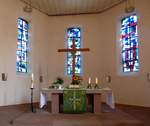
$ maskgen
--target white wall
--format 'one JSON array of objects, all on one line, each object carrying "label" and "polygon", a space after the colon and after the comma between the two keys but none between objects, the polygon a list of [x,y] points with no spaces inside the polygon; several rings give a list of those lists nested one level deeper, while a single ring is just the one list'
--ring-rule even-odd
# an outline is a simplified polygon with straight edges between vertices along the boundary
[{"label": "white wall", "polygon": [[[30,21],[31,26],[30,37],[31,41],[30,62],[31,70],[35,75],[35,87],[36,85],[34,101],[38,101],[39,94],[38,90],[39,86],[46,87],[51,84],[57,76],[61,76],[65,78],[66,85],[70,83],[70,79],[64,75],[65,71],[64,70],[66,54],[57,52],[57,48],[65,48],[65,31],[67,27],[74,26],[81,26],[82,32],[82,41],[83,47],[90,47],[90,52],[83,53],[83,74],[84,84],[87,84],[88,77],[91,76],[93,83],[96,76],[100,79],[100,84],[111,87],[113,89],[117,103],[145,106],[150,106],[150,102],[149,98],[150,94],[150,83],[146,79],[146,75],[150,69],[149,50],[150,19],[149,12],[150,14],[150,2],[147,0],[136,0],[136,9],[138,13],[139,19],[139,35],[142,42],[139,46],[140,56],[140,71],[137,75],[131,76],[123,76],[118,74],[118,67],[117,65],[119,61],[117,61],[118,54],[117,53],[117,44],[118,38],[117,34],[119,19],[124,13],[124,3],[103,13],[99,14],[87,15],[71,16],[49,17],[35,10],[30,14],[23,12],[22,9],[24,5],[18,0],[2,0],[0,6],[0,52],[0,73],[4,72],[8,74],[8,81],[0,81],[0,106],[7,105],[25,103],[30,101],[30,75],[20,75],[16,74],[15,66],[16,60],[16,52],[17,30],[17,18],[20,16]],[[107,84],[105,79],[106,75],[111,75],[113,81],[109,84]],[[39,75],[43,75],[44,81],[40,86],[39,84]]]},{"label": "white wall", "polygon": [[[118,74],[117,68],[118,66],[117,65],[119,61],[117,61],[117,57],[119,57],[119,54],[115,53],[117,52],[117,46],[115,45],[117,42],[118,38],[116,30],[118,28],[118,24],[117,20],[122,16],[124,12],[123,7],[124,9],[124,4],[121,5],[115,8],[100,15],[100,18],[103,19],[101,23],[106,25],[106,22],[108,25],[105,32],[104,30],[103,36],[108,36],[104,38],[106,39],[105,40],[103,52],[107,55],[103,56],[103,76],[109,72],[112,76],[112,82],[110,86],[111,86],[115,94],[116,99],[117,103],[118,103],[143,106],[149,106],[150,108],[150,102],[149,98],[150,94],[150,83],[148,82],[146,77],[148,72],[150,71],[150,60],[148,56],[149,52],[150,44],[149,42],[150,36],[149,37],[150,31],[150,20],[150,15],[147,14],[150,13],[150,1],[146,0],[136,0],[135,2],[136,10],[138,17],[138,22],[139,42],[139,52],[140,66],[140,70],[138,74],[133,75],[129,76],[125,76]],[[107,18],[107,23],[106,21]]]},{"label": "white wall", "polygon": [[[94,77],[99,75],[99,72],[101,72],[101,65],[100,65],[102,61],[101,60],[97,60],[102,57],[101,49],[102,47],[98,44],[100,44],[101,36],[99,33],[101,32],[100,29],[99,25],[98,27],[99,21],[98,16],[96,15],[88,15],[84,16],[80,15],[82,16],[67,16],[61,17],[50,17],[49,24],[49,29],[51,29],[51,31],[50,35],[51,41],[49,44],[51,45],[51,49],[49,51],[50,56],[49,61],[49,66],[56,66],[54,67],[50,67],[49,72],[52,75],[49,75],[53,78],[52,81],[58,75],[66,77],[65,78],[67,82],[71,79],[68,80],[68,77],[64,76],[64,74],[65,72],[64,68],[66,59],[66,53],[59,53],[57,52],[58,48],[66,48],[65,38],[66,34],[66,30],[68,27],[75,26],[80,26],[81,28],[81,35],[82,43],[83,47],[90,48],[90,52],[84,52],[83,55],[83,76],[85,81],[87,80],[89,76]],[[96,72],[99,71],[98,73]]]},{"label": "white wall", "polygon": [[[17,104],[30,102],[30,89],[31,82],[30,73],[28,74],[17,74],[15,64],[16,66],[16,57],[17,35],[17,21],[18,17],[22,17],[30,22],[30,44],[31,48],[30,53],[30,66],[31,70],[35,75],[36,80],[35,81],[35,87],[36,87],[34,100],[37,101],[39,90],[38,92],[39,83],[38,76],[39,78],[39,73],[45,73],[45,67],[47,63],[47,53],[45,49],[46,46],[47,48],[47,43],[49,40],[48,35],[49,37],[49,33],[47,28],[48,24],[48,16],[44,15],[37,11],[33,10],[34,11],[30,14],[23,11],[24,4],[22,3],[18,0],[1,0],[0,3],[0,46],[0,76],[2,72],[3,73],[8,73],[8,80],[3,82],[0,78],[0,106],[7,105]],[[42,84],[46,83],[48,82],[42,82],[44,83]],[[47,81],[46,78],[45,81]]]},{"label": "white wall", "polygon": [[[150,16],[147,14],[150,13],[150,2],[147,0],[136,0],[136,10],[139,17],[138,19],[139,33],[140,41],[143,42],[139,45],[140,65],[140,69],[139,73],[131,76],[124,76],[118,73],[119,65],[118,66],[119,61],[117,60],[120,54],[117,54],[117,50],[118,38],[117,33],[119,32],[118,25],[121,17],[125,15],[124,11],[124,7],[125,7],[124,3],[103,13],[99,14],[91,15],[67,16],[54,17],[50,17],[49,24],[49,28],[51,31],[51,42],[48,44],[52,47],[49,52],[50,56],[49,61],[49,66],[56,66],[49,68],[49,74],[52,79],[59,75],[64,76],[64,72],[65,58],[66,54],[61,54],[56,51],[59,48],[65,48],[65,31],[67,27],[74,26],[81,26],[82,32],[82,37],[83,47],[89,47],[91,51],[83,54],[84,61],[83,66],[84,73],[83,75],[84,83],[87,84],[87,80],[90,75],[93,80],[96,76],[100,79],[100,83],[104,86],[108,86],[112,88],[114,92],[116,101],[117,103],[134,105],[145,106],[150,106],[150,102],[149,98],[150,94],[150,83],[147,82],[146,75],[150,70],[150,66],[149,65],[150,61],[148,56],[149,52],[149,48],[150,46],[149,41],[150,37],[148,36],[150,33]],[[107,84],[105,78],[107,75],[111,75],[113,81],[109,84]],[[69,80],[65,76],[66,82]],[[94,82],[94,80],[91,81]]]}]

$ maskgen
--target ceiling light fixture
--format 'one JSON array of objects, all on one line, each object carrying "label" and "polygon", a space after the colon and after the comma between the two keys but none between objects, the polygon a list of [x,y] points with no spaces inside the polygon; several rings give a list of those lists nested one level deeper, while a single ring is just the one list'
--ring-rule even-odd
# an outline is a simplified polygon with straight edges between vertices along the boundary
[{"label": "ceiling light fixture", "polygon": [[126,0],[125,5],[125,11],[126,13],[130,13],[135,11],[134,0]]},{"label": "ceiling light fixture", "polygon": [[24,12],[31,13],[32,12],[31,1],[31,0],[28,1],[30,2],[26,4],[24,8],[23,7]]}]

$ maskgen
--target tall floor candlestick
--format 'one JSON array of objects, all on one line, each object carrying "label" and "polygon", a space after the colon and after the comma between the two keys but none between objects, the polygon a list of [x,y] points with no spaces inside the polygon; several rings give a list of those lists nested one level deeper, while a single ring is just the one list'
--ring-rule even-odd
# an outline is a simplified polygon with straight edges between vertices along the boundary
[{"label": "tall floor candlestick", "polygon": [[34,111],[33,100],[33,92],[34,88],[31,87],[30,90],[31,88],[31,111],[34,112],[36,111]]},{"label": "tall floor candlestick", "polygon": [[30,90],[31,88],[31,111],[34,112],[33,101],[33,89],[35,89],[31,87]]},{"label": "tall floor candlestick", "polygon": [[34,76],[32,72],[31,77],[31,89],[30,87],[31,91],[31,111],[34,112],[36,111],[34,111],[33,100],[33,96],[34,84]]}]

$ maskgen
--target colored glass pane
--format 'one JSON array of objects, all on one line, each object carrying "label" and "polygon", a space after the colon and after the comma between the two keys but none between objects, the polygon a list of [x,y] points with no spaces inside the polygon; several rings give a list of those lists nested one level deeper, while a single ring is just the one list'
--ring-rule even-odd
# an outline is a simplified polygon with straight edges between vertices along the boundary
[{"label": "colored glass pane", "polygon": [[123,72],[134,72],[139,71],[139,65],[138,48],[138,34],[137,27],[138,29],[137,24],[137,17],[136,15],[132,15],[127,17],[126,17],[121,20],[121,35],[122,51],[122,64]]},{"label": "colored glass pane", "polygon": [[[70,50],[73,43],[73,38],[75,41],[75,46],[77,49],[81,47],[81,33],[80,28],[72,27],[74,28],[68,28],[67,31],[67,48],[70,48]],[[80,52],[76,52],[75,65],[75,72],[76,74],[80,74],[81,72],[81,54]],[[70,75],[72,74],[72,63],[73,57],[71,52],[68,52],[67,55],[67,74]]]},{"label": "colored glass pane", "polygon": [[21,18],[18,18],[18,38],[17,45],[17,49],[16,56],[17,54],[16,63],[16,71],[19,72],[26,73],[27,71],[27,66],[28,68],[27,63],[27,57],[28,49],[27,51],[28,47],[28,34],[29,36],[28,32],[28,28],[29,26],[28,22]]}]

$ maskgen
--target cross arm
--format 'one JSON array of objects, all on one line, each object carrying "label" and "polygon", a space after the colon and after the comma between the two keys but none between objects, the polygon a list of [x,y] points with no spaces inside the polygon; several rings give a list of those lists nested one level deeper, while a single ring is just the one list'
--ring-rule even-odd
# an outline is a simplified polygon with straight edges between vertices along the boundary
[{"label": "cross arm", "polygon": [[58,52],[72,52],[74,50],[70,49],[58,49]]},{"label": "cross arm", "polygon": [[70,52],[83,51],[90,51],[90,49],[88,48],[82,48],[78,49],[74,48],[76,49],[58,49],[58,52]]}]

